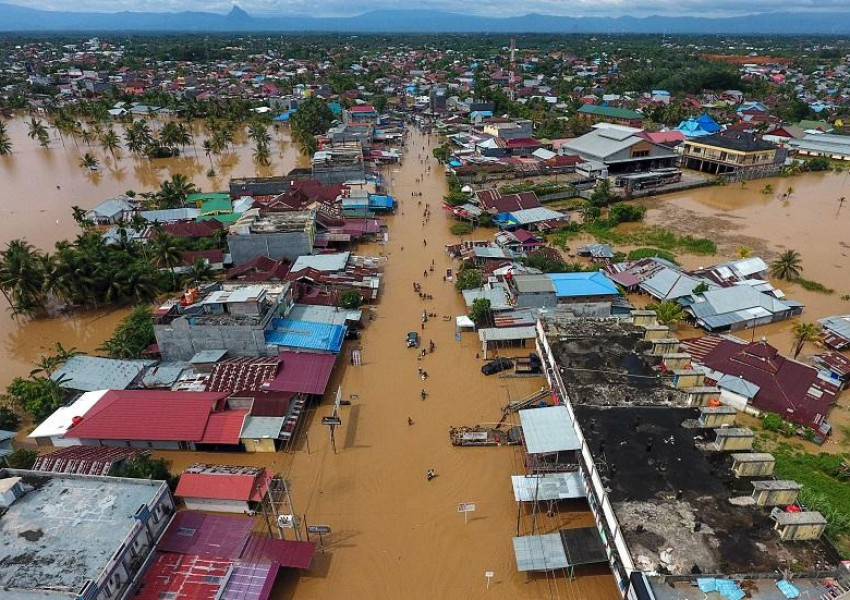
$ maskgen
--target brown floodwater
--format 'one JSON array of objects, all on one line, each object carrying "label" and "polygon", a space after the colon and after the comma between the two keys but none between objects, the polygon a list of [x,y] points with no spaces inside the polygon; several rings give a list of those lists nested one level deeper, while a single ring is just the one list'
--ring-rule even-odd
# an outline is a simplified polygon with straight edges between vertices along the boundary
[{"label": "brown floodwater", "polygon": [[[607,565],[579,571],[572,582],[560,573],[555,577],[526,577],[516,572],[512,544],[517,525],[517,509],[511,490],[510,475],[523,473],[522,453],[517,447],[461,448],[449,444],[449,426],[499,421],[502,405],[542,388],[545,378],[486,377],[480,373],[477,334],[465,333],[456,342],[453,316],[466,313],[461,295],[440,275],[452,266],[443,246],[456,240],[448,231],[449,221],[440,207],[446,179],[433,160],[428,175],[416,155],[435,142],[415,133],[407,146],[405,164],[386,173],[392,192],[401,202],[400,212],[389,218],[390,244],[357,249],[359,253],[387,255],[382,292],[374,321],[368,323],[361,340],[363,365],[355,368],[342,356],[332,388],[341,385],[344,398],[357,395],[351,407],[342,408],[342,426],[337,432],[338,453],[334,454],[322,416],[329,415],[332,392],[308,418],[307,439],[294,454],[254,455],[179,453],[158,453],[172,460],[175,471],[197,460],[266,465],[289,477],[296,513],[306,514],[309,524],[329,524],[333,531],[309,573],[286,575],[275,590],[275,600],[323,598],[523,598],[604,599],[620,597]],[[538,516],[538,529],[547,533],[562,527],[591,526],[594,520],[586,505],[562,506],[554,517]],[[405,348],[405,334],[414,329],[436,343],[436,351],[419,361],[414,350]],[[458,502],[474,502],[477,509],[466,524],[457,510]],[[414,280],[435,300],[424,303],[412,290]],[[422,309],[439,314],[420,330]],[[430,202],[432,217],[424,226],[421,211]],[[527,354],[531,349],[501,350],[502,355]],[[523,515],[521,531],[529,534],[531,518]],[[486,587],[485,571],[495,572],[489,591]],[[432,467],[439,476],[426,482],[425,472]],[[422,208],[409,194],[422,191]],[[423,383],[417,372],[420,365],[429,375]],[[419,400],[423,388],[429,393],[426,401]],[[434,260],[435,271],[422,276]]]},{"label": "brown floodwater", "polygon": [[[133,157],[126,150],[118,151],[115,158],[95,144],[88,146],[80,140],[65,138],[64,145],[51,127],[51,149],[44,149],[27,136],[27,119],[22,117],[5,121],[14,148],[12,156],[0,156],[0,248],[13,238],[23,238],[39,248],[50,250],[57,241],[75,236],[78,227],[71,217],[71,206],[76,205],[88,209],[111,197],[129,190],[139,192],[155,190],[161,181],[179,173],[187,176],[203,191],[227,190],[230,177],[280,175],[306,163],[295,145],[291,145],[288,130],[269,128],[272,165],[265,167],[258,166],[252,159],[253,149],[243,129],[236,133],[233,147],[220,156],[211,158],[217,176],[206,177],[211,163],[200,148],[205,138],[201,122],[193,124],[198,151],[189,145],[180,157],[154,160]],[[0,298],[0,338],[0,389],[4,389],[14,376],[28,374],[33,362],[52,349],[55,342],[91,353],[109,336],[126,311],[122,310],[87,312],[50,319],[11,319],[4,300]],[[102,164],[99,171],[91,173],[78,165],[85,152],[96,155]],[[123,126],[115,124],[116,133],[123,136]],[[153,129],[159,128],[162,123],[150,122]]]}]

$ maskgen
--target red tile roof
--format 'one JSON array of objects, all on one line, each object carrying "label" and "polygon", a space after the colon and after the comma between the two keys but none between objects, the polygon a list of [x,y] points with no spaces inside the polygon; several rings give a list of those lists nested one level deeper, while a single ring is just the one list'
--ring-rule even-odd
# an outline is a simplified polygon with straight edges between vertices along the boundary
[{"label": "red tile roof", "polygon": [[323,395],[328,384],[336,359],[336,355],[285,351],[280,354],[283,364],[275,379],[268,383],[264,388],[271,391],[296,392]]},{"label": "red tile roof", "polygon": [[479,201],[482,207],[486,210],[494,210],[500,213],[540,207],[541,204],[537,196],[534,192],[523,192],[518,194],[511,194],[502,196],[490,197],[485,197],[479,196]]},{"label": "red tile roof", "polygon": [[513,139],[506,140],[506,148],[537,148],[542,146],[541,142],[535,139],[531,138],[517,138]]},{"label": "red tile roof", "polygon": [[138,455],[149,453],[143,449],[108,446],[73,445],[38,457],[32,470],[59,473],[69,473],[99,475],[108,475],[113,465],[117,462],[123,461]]},{"label": "red tile roof", "polygon": [[210,414],[207,423],[203,436],[199,443],[208,444],[213,444],[236,445],[240,444],[240,434],[246,417],[249,411],[246,410],[230,410]]},{"label": "red tile roof", "polygon": [[272,475],[263,469],[254,469],[246,468],[243,473],[239,473],[239,467],[223,467],[223,472],[216,472],[214,466],[202,465],[196,465],[184,471],[180,478],[179,483],[175,491],[175,496],[185,498],[196,498],[222,500],[253,501],[260,501],[265,493]]},{"label": "red tile roof", "polygon": [[162,231],[176,237],[199,238],[212,236],[218,231],[223,229],[223,224],[213,218],[208,220],[197,222],[179,222],[166,224],[162,226]]},{"label": "red tile roof", "polygon": [[265,256],[261,256],[242,265],[232,268],[227,271],[227,279],[252,282],[283,281],[288,273],[291,266],[291,262],[283,258],[277,261],[271,259]]},{"label": "red tile roof", "polygon": [[224,398],[226,394],[207,392],[181,392],[142,390],[110,390],[89,411],[83,420],[67,432],[67,436],[79,439],[146,441],[179,441],[200,442],[203,438],[211,412],[218,401]]}]

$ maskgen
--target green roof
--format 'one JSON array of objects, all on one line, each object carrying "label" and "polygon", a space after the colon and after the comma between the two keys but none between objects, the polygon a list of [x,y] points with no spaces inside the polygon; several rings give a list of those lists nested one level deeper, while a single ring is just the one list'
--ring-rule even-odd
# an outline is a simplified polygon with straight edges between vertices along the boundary
[{"label": "green roof", "polygon": [[196,218],[196,221],[203,221],[211,219],[214,219],[224,224],[231,224],[235,222],[241,215],[240,213],[234,213],[230,212],[232,213],[228,213],[209,215],[202,215]]},{"label": "green roof", "polygon": [[202,199],[198,203],[202,215],[220,213],[229,213],[233,211],[232,203],[228,194],[223,197],[218,197]]},{"label": "green roof", "polygon": [[638,112],[629,109],[601,106],[587,104],[582,106],[579,110],[580,113],[606,117],[622,119],[643,119],[644,115]]},{"label": "green roof", "polygon": [[817,129],[822,131],[826,133],[830,132],[834,130],[833,126],[827,122],[822,120],[801,120],[798,124],[799,127],[805,130],[813,130]]},{"label": "green roof", "polygon": [[209,192],[205,193],[196,193],[187,195],[187,202],[194,203],[208,199],[215,198],[229,198],[229,194],[226,192]]}]

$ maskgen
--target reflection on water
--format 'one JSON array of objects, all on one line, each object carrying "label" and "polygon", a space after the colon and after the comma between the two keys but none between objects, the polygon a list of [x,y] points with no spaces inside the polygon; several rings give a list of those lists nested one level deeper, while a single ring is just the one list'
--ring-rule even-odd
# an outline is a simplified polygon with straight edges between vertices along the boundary
[{"label": "reflection on water", "polygon": [[[194,123],[195,146],[187,146],[180,157],[150,160],[133,156],[123,148],[114,157],[94,143],[88,145],[80,140],[65,139],[63,144],[51,128],[52,141],[50,149],[40,148],[37,142],[28,138],[26,120],[18,118],[6,122],[14,154],[0,157],[0,247],[13,238],[24,238],[40,248],[51,249],[56,241],[74,236],[78,230],[69,210],[74,204],[89,209],[107,198],[131,190],[141,192],[156,189],[161,181],[179,173],[185,175],[204,191],[225,190],[231,177],[281,175],[306,164],[297,147],[290,143],[288,131],[269,128],[272,140],[271,166],[259,167],[252,159],[253,149],[244,130],[239,128],[234,136],[234,146],[220,156],[207,157],[201,148],[204,140],[202,123]],[[0,298],[0,334],[6,342],[0,347],[0,389],[16,375],[29,373],[32,361],[51,349],[56,341],[88,351],[94,350],[110,333],[124,312],[98,313],[46,320],[13,321],[6,310],[5,301]],[[80,167],[80,159],[87,152],[96,156],[100,162],[99,171],[89,171]],[[117,123],[113,129],[123,138],[123,126]],[[211,166],[217,171],[215,177],[208,178],[207,173]]]}]

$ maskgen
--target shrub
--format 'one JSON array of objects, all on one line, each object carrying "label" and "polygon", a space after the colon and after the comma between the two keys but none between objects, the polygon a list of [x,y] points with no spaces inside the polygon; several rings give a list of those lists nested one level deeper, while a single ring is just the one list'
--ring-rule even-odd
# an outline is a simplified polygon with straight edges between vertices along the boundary
[{"label": "shrub", "polygon": [[18,415],[13,411],[7,407],[0,407],[0,429],[8,431],[17,431],[20,421]]},{"label": "shrub", "polygon": [[348,291],[342,294],[339,299],[339,307],[347,309],[357,309],[363,304],[364,298],[359,292],[351,290],[353,291]]},{"label": "shrub", "polygon": [[143,356],[149,346],[155,342],[155,337],[150,309],[144,306],[139,306],[132,311],[118,326],[115,330],[112,337],[103,344],[99,350],[106,352],[111,358],[138,358]]},{"label": "shrub", "polygon": [[818,156],[813,158],[806,163],[808,170],[817,172],[822,171],[827,171],[831,169],[831,164],[829,158],[822,156]]},{"label": "shrub", "polygon": [[33,467],[38,456],[38,452],[34,450],[19,449],[16,450],[6,457],[6,461],[9,467],[13,469],[21,469],[28,470]]},{"label": "shrub", "polygon": [[636,222],[642,220],[646,211],[646,207],[631,204],[617,203],[609,209],[609,222],[613,225],[626,222]]},{"label": "shrub", "polygon": [[453,224],[450,228],[451,233],[459,236],[468,235],[473,232],[473,227],[470,223],[464,222],[458,222]]}]

